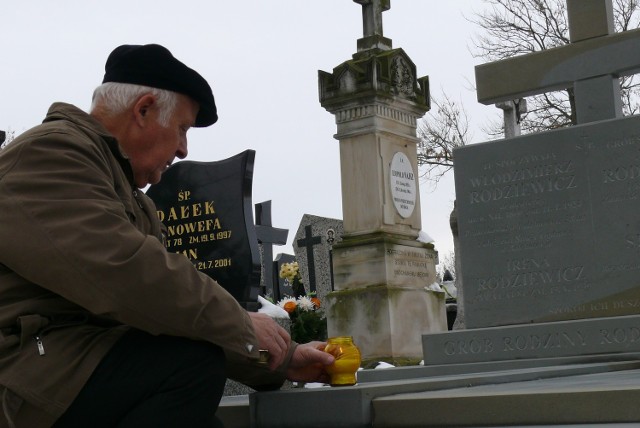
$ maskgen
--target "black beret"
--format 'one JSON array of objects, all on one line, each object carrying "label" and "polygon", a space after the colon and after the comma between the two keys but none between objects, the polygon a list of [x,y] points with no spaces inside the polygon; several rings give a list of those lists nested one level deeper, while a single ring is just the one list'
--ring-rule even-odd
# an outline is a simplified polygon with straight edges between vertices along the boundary
[{"label": "black beret", "polygon": [[103,83],[112,82],[135,84],[168,90],[186,95],[198,102],[200,107],[195,122],[195,127],[206,127],[216,122],[218,118],[214,97],[210,86],[202,76],[175,58],[168,49],[156,44],[146,45],[122,45],[113,50],[106,62]]}]

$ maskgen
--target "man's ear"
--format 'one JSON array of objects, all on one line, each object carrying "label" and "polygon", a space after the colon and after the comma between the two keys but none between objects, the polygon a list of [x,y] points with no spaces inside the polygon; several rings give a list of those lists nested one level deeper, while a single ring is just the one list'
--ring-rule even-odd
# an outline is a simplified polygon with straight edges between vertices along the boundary
[{"label": "man's ear", "polygon": [[155,107],[156,99],[154,95],[150,94],[145,94],[138,99],[135,103],[133,108],[133,112],[136,123],[140,126],[143,127],[151,120],[150,115],[150,111]]}]

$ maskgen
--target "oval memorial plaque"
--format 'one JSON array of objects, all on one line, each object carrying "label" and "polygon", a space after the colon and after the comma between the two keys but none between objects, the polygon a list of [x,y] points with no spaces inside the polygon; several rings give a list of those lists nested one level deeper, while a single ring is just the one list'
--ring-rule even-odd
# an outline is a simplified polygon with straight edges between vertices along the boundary
[{"label": "oval memorial plaque", "polygon": [[409,159],[405,153],[401,152],[396,152],[393,156],[390,166],[390,187],[394,205],[397,211],[401,217],[406,218],[410,217],[414,210],[416,201],[416,195],[417,189],[414,172]]}]

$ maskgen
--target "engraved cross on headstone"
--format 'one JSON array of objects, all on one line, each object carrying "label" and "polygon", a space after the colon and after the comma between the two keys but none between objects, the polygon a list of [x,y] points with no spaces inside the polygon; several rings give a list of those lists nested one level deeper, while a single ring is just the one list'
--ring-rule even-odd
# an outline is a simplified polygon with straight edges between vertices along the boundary
[{"label": "engraved cross on headstone", "polygon": [[309,288],[311,293],[316,292],[315,262],[314,259],[314,245],[320,244],[322,242],[320,236],[313,236],[312,228],[309,224],[305,228],[305,237],[302,239],[298,239],[297,242],[298,247],[306,247],[307,257],[307,261],[309,281]]},{"label": "engraved cross on headstone", "polygon": [[619,77],[640,72],[640,29],[626,31],[618,33],[613,32],[613,15],[612,0],[567,0],[571,44],[491,63],[476,66],[476,82],[479,103],[490,104],[573,87],[576,104],[576,115],[578,123],[585,123],[622,116]]},{"label": "engraved cross on headstone", "polygon": [[271,201],[266,201],[261,203],[255,204],[255,209],[256,223],[255,227],[257,240],[262,246],[262,252],[263,260],[262,264],[264,271],[263,280],[267,294],[271,294],[275,302],[279,300],[280,296],[278,283],[274,283],[273,264],[273,252],[272,245],[285,245],[287,240],[288,230],[276,228],[272,227],[271,210]]}]

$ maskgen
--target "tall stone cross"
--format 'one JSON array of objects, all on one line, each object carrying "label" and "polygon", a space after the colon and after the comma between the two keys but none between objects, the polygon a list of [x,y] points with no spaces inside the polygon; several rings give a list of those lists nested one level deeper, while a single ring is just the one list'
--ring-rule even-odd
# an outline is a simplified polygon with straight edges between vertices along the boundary
[{"label": "tall stone cross", "polygon": [[264,269],[263,281],[267,292],[270,292],[275,302],[280,299],[278,283],[274,283],[273,264],[274,266],[272,245],[285,245],[287,240],[288,230],[276,228],[272,227],[271,210],[271,201],[266,201],[261,203],[255,204],[256,223],[255,227],[257,240],[262,246],[262,252],[263,260],[262,265]]},{"label": "tall stone cross", "polygon": [[358,52],[372,48],[387,49],[391,49],[391,40],[383,37],[383,24],[382,13],[390,8],[390,0],[353,0],[357,3],[362,5],[363,29],[363,38],[358,40]]},{"label": "tall stone cross", "polygon": [[477,66],[475,71],[478,101],[484,104],[492,104],[547,92],[573,88],[576,102],[576,113],[578,124],[614,118],[623,116],[619,84],[619,77],[640,72],[640,29],[614,33],[612,0],[567,0],[571,44],[555,48]]}]

